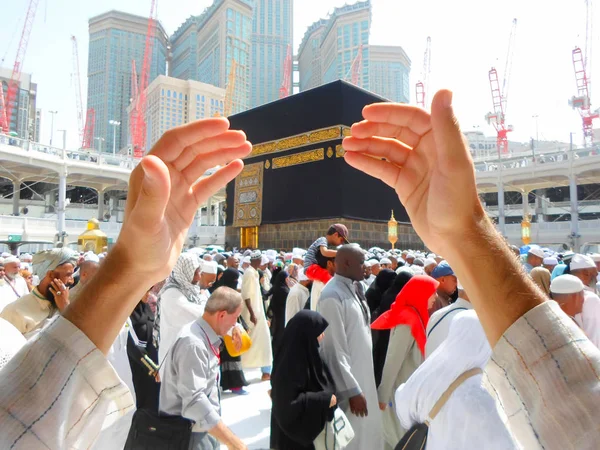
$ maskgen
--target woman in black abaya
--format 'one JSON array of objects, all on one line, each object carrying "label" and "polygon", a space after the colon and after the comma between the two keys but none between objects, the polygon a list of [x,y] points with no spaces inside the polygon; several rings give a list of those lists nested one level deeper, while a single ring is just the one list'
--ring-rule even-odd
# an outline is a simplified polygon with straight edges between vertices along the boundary
[{"label": "woman in black abaya", "polygon": [[287,282],[288,274],[286,271],[282,271],[276,275],[272,284],[272,295],[267,312],[267,317],[269,317],[271,321],[270,327],[272,338],[272,347],[274,362],[281,343],[285,326],[285,315],[287,299],[290,289]]},{"label": "woman in black abaya", "polygon": [[[392,270],[388,269],[382,269],[372,284],[367,290],[365,294],[371,315],[373,316],[374,312],[379,308],[384,294],[389,287],[391,287],[397,274]],[[372,318],[372,322],[376,319]]]},{"label": "woman in black abaya", "polygon": [[276,363],[271,376],[272,390],[271,436],[269,448],[277,450],[314,450],[313,442],[325,427],[326,421],[332,421],[335,407],[334,385],[331,376],[319,354],[319,339],[329,324],[319,313],[308,310],[301,310],[289,321],[284,331],[280,350],[275,359]]},{"label": "woman in black abaya", "polygon": [[[220,383],[223,390],[230,390],[234,393],[240,395],[245,395],[249,393],[242,388],[248,385],[242,367],[241,356],[234,357],[229,354],[224,345],[220,353],[221,359],[221,372]],[[237,291],[238,280],[240,276],[239,270],[232,268],[227,268],[222,274],[218,281],[211,287],[211,293],[219,287],[224,286]],[[247,331],[248,326],[242,322],[241,315],[238,320]]]}]

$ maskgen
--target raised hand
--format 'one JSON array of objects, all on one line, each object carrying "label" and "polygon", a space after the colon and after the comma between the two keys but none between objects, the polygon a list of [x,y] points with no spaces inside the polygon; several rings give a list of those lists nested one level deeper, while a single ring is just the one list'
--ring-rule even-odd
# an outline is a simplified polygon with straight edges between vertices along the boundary
[{"label": "raised hand", "polygon": [[[244,164],[238,159],[250,154],[251,145],[242,131],[229,130],[229,121],[225,118],[211,118],[192,123],[167,131],[131,175],[124,222],[118,242],[126,245],[132,255],[136,255],[138,270],[153,283],[168,277],[180,253],[189,228],[197,210],[207,199],[240,173]],[[207,170],[218,165],[224,166],[205,179],[197,181]],[[140,259],[139,254],[145,255]]]},{"label": "raised hand", "polygon": [[431,115],[417,107],[403,104],[383,103],[366,106],[363,111],[364,121],[352,125],[352,135],[343,141],[343,146],[346,151],[345,158],[350,165],[384,182],[395,189],[411,220],[412,225],[429,248],[440,254],[445,254],[447,241],[466,234],[476,221],[486,217],[477,195],[474,169],[469,152],[452,109],[452,92],[445,90],[438,92],[433,100]]}]

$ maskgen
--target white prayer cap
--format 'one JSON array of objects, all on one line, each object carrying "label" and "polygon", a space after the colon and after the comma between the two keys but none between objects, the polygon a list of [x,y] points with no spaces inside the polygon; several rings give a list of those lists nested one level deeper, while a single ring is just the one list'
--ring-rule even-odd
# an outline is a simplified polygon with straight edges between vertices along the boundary
[{"label": "white prayer cap", "polygon": [[543,263],[544,265],[548,265],[550,266],[554,265],[554,266],[558,264],[558,259],[555,257],[546,257],[545,259],[544,257]]},{"label": "white prayer cap", "polygon": [[415,259],[415,254],[413,253],[408,253],[405,259],[409,259],[410,258]]},{"label": "white prayer cap", "polygon": [[600,254],[596,253],[592,254],[590,256],[594,262],[600,262]]},{"label": "white prayer cap", "polygon": [[9,255],[8,257],[4,257],[4,264],[15,263],[20,263],[20,259],[13,255]]},{"label": "white prayer cap", "polygon": [[271,258],[275,259],[277,255],[277,252],[275,250],[271,249],[267,250],[265,253],[269,258],[273,257]]},{"label": "white prayer cap", "polygon": [[543,259],[544,258],[546,257],[545,253],[543,251],[540,247],[536,247],[532,246],[528,251],[528,253]]},{"label": "white prayer cap", "polygon": [[552,280],[550,287],[550,292],[557,294],[569,294],[578,293],[584,290],[584,285],[580,279],[572,275],[561,275]]},{"label": "white prayer cap", "polygon": [[372,259],[368,261],[370,263],[371,267],[376,265],[380,265],[380,262],[379,261],[375,259]]},{"label": "white prayer cap", "polygon": [[430,265],[434,265],[437,264],[435,260],[434,259],[430,257],[430,258],[425,259],[424,263],[424,267],[426,267]]},{"label": "white prayer cap", "polygon": [[203,261],[201,267],[201,272],[203,273],[212,274],[216,274],[218,266],[216,262],[214,261]]},{"label": "white prayer cap", "polygon": [[261,265],[267,265],[269,263],[269,259],[266,255],[262,255],[261,260]]},{"label": "white prayer cap", "polygon": [[596,264],[594,262],[591,257],[580,254],[575,254],[572,259],[570,265],[570,270],[577,270],[581,269],[596,268]]},{"label": "white prayer cap", "polygon": [[250,256],[244,256],[242,259],[242,264],[250,264],[251,260]]},{"label": "white prayer cap", "polygon": [[298,276],[298,281],[308,281],[309,279],[306,275],[304,270],[302,267],[299,271]]},{"label": "white prayer cap", "polygon": [[1,256],[2,258],[6,258],[11,256],[11,254],[7,252],[2,252]]},{"label": "white prayer cap", "polygon": [[90,251],[88,252],[87,252],[83,255],[84,261],[89,261],[93,262],[98,263],[100,262],[100,258],[94,253]]},{"label": "white prayer cap", "polygon": [[364,266],[370,268],[372,265],[370,260],[364,262]]},{"label": "white prayer cap", "polygon": [[392,265],[392,261],[388,258],[383,258],[380,260],[380,264]]},{"label": "white prayer cap", "polygon": [[293,248],[292,253],[294,259],[296,258],[303,259],[306,252],[303,249],[299,248]]},{"label": "white prayer cap", "polygon": [[32,255],[28,253],[22,253],[21,255],[20,253],[19,259],[22,261],[31,262],[32,260]]},{"label": "white prayer cap", "polygon": [[262,259],[262,254],[260,250],[256,250],[252,252],[251,253],[249,256],[251,260],[255,260]]}]

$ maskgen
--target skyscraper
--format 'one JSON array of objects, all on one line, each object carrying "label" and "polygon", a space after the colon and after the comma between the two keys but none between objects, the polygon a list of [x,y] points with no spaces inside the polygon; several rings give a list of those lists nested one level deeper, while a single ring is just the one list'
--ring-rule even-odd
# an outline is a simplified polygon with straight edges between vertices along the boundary
[{"label": "skyscraper", "polygon": [[[30,139],[39,142],[39,133],[35,119],[36,111],[37,84],[32,82],[32,74],[21,73],[18,90],[14,102],[11,116],[8,120],[9,130],[17,133],[20,138],[25,139]],[[12,69],[4,68],[0,68],[0,82],[3,86],[3,91],[6,95],[12,74]]]},{"label": "skyscraper", "polygon": [[[89,24],[88,93],[86,107],[95,109],[95,119],[94,146],[98,148],[98,139],[104,140],[103,149],[108,149],[113,137],[113,130],[109,124],[110,119],[121,123],[117,130],[117,146],[123,149],[128,143],[129,120],[126,110],[132,96],[132,61],[135,61],[138,80],[142,68],[148,22],[148,18],[133,15],[113,10],[90,19]],[[166,73],[167,47],[167,36],[161,24],[157,23],[152,49],[149,82]]]},{"label": "skyscraper", "polygon": [[185,80],[197,80],[197,44],[198,22],[198,16],[190,16],[175,32],[169,39],[171,48],[171,52],[169,66],[169,76]]},{"label": "skyscraper", "polygon": [[404,50],[398,46],[378,46],[370,45],[370,72],[369,76],[370,84],[370,90],[394,102],[409,103],[410,99],[410,88],[409,79],[411,62]]},{"label": "skyscraper", "polygon": [[253,0],[215,0],[198,18],[197,45],[197,80],[209,84],[223,88],[227,87],[230,73],[234,59],[236,69],[233,77],[234,85],[231,99],[232,107],[231,114],[249,109],[250,99],[250,59],[253,6]]},{"label": "skyscraper", "polygon": [[358,86],[369,90],[369,36],[371,20],[371,5],[370,0],[366,0],[334,9],[333,13],[326,19],[314,23],[307,31],[300,47],[298,55],[300,76],[300,91],[339,79],[349,79],[351,75],[351,67],[362,45],[362,69],[359,75]]},{"label": "skyscraper", "polygon": [[255,107],[279,99],[279,89],[282,85],[284,69],[284,63],[286,58],[288,45],[292,46],[293,28],[293,0],[255,0],[251,36],[252,49],[250,93],[250,106]]}]

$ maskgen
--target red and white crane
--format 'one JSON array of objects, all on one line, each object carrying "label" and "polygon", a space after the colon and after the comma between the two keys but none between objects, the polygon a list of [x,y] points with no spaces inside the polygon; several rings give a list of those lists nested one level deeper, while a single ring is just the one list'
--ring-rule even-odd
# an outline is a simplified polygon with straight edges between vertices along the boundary
[{"label": "red and white crane", "polygon": [[[40,0],[30,0],[25,18],[23,29],[21,35],[11,76],[5,97],[1,91],[3,101],[0,104],[2,110],[0,114],[0,129],[5,132],[9,131],[12,114],[16,104],[22,68],[38,5]],[[28,136],[20,136],[25,138]]]},{"label": "red and white crane", "polygon": [[358,53],[352,63],[350,70],[350,79],[352,84],[359,86],[360,84],[362,72],[363,62],[363,45],[361,44],[358,49]]},{"label": "red and white crane", "polygon": [[577,95],[571,98],[569,103],[573,108],[578,110],[582,119],[582,123],[584,143],[585,147],[589,147],[593,145],[593,120],[600,117],[599,110],[591,111],[591,85],[592,42],[593,38],[592,33],[592,4],[591,0],[586,0],[585,46],[583,52],[580,47],[576,47],[572,52],[572,58],[575,75],[577,90]]},{"label": "red and white crane", "polygon": [[418,106],[425,109],[426,101],[426,97],[429,87],[429,80],[431,68],[431,37],[427,37],[426,49],[424,54],[423,71],[420,79],[416,84],[416,101]]},{"label": "red and white crane", "polygon": [[291,46],[292,45],[288,44],[286,57],[284,63],[284,70],[282,84],[279,90],[279,98],[284,98],[290,95],[291,84],[292,78],[292,61]]},{"label": "red and white crane", "polygon": [[508,154],[508,144],[507,133],[513,131],[512,125],[506,125],[506,118],[508,91],[516,37],[517,18],[514,18],[512,24],[507,55],[502,86],[501,88],[498,75],[496,68],[492,67],[488,74],[491,88],[493,107],[493,111],[487,114],[485,118],[488,124],[493,124],[497,132],[497,149],[500,156]]},{"label": "red and white crane", "polygon": [[146,121],[147,101],[147,88],[149,84],[150,70],[152,55],[152,51],[156,29],[156,0],[151,0],[151,8],[148,22],[142,68],[140,75],[140,80],[138,85],[135,69],[135,61],[133,61],[132,84],[133,105],[130,117],[130,123],[131,137],[134,156],[140,158],[146,153],[146,133],[147,125]]}]

